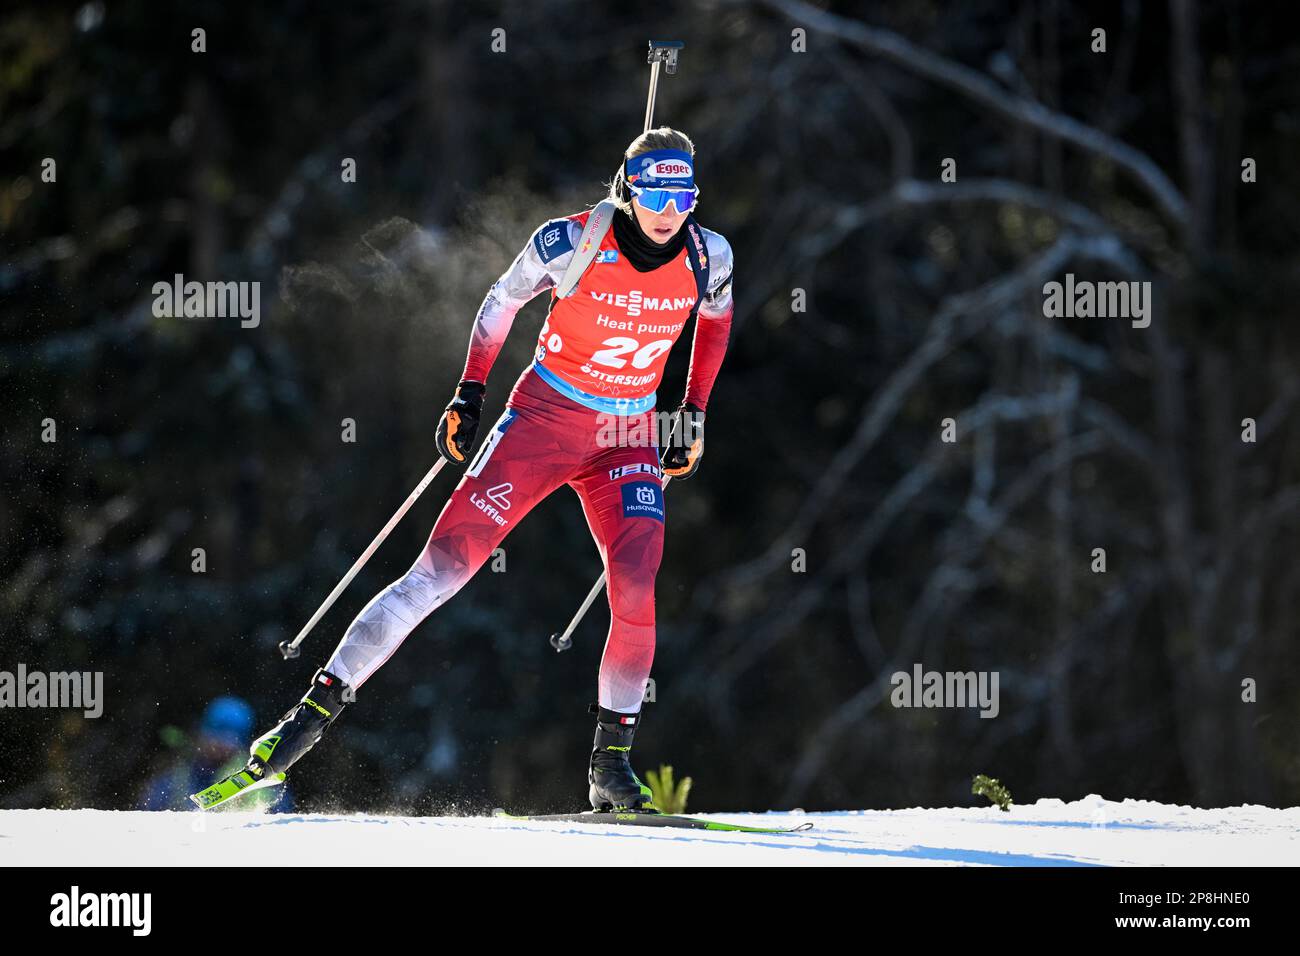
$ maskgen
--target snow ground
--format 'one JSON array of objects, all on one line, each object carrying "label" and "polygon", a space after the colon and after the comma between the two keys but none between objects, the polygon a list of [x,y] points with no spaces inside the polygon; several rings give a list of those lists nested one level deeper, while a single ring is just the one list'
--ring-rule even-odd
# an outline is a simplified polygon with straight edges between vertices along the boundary
[{"label": "snow ground", "polygon": [[233,859],[287,860],[316,846],[321,835],[357,865],[849,865],[886,866],[945,865],[1036,866],[1107,865],[1300,865],[1300,808],[1276,809],[1252,805],[1209,810],[1130,800],[1115,802],[1093,796],[1077,801],[1044,800],[1003,813],[992,807],[815,813],[716,813],[717,820],[780,827],[812,821],[814,829],[798,834],[767,835],[523,821],[481,817],[412,817],[375,815],[136,812],[84,810],[0,810],[0,865],[223,865]]}]

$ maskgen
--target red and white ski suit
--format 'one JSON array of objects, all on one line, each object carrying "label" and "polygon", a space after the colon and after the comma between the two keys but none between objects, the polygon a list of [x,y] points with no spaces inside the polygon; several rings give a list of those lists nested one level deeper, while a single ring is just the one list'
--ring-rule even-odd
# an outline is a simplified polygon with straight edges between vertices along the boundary
[{"label": "red and white ski suit", "polygon": [[[656,394],[668,355],[695,303],[698,285],[685,252],[654,270],[640,273],[623,257],[611,228],[571,297],[556,300],[540,333],[534,359],[515,383],[503,415],[489,431],[437,520],[423,552],[405,575],[380,592],[352,622],[325,669],[357,688],[392,655],[413,629],[431,612],[463,587],[510,531],[547,495],[566,483],[577,493],[606,570],[611,621],[598,679],[599,704],[613,711],[639,712],[655,647],[654,584],[662,553],[666,513],[653,422]],[[536,295],[559,284],[587,218],[585,213],[544,223],[488,293],[476,317],[463,379],[485,382],[519,308]],[[725,351],[732,317],[730,246],[721,235],[702,228],[709,271],[707,294],[699,309],[685,399],[704,410]]]}]

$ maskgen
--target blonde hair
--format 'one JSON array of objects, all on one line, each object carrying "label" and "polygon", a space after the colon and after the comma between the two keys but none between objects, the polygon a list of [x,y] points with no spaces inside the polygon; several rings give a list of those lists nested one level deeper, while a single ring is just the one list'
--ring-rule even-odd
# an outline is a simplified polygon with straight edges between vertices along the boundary
[{"label": "blonde hair", "polygon": [[695,152],[694,144],[686,134],[667,126],[662,126],[645,132],[634,139],[624,152],[623,157],[613,177],[608,184],[608,199],[614,202],[621,211],[631,215],[630,196],[625,188],[625,164],[627,160],[651,151],[661,149],[672,149],[688,153],[693,159]]}]

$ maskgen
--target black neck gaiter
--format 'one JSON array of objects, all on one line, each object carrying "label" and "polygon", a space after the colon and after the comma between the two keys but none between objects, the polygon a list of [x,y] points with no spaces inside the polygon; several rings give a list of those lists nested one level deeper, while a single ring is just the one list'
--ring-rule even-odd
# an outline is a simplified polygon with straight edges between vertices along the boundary
[{"label": "black neck gaiter", "polygon": [[660,245],[646,235],[632,214],[618,213],[614,217],[613,226],[618,247],[637,271],[648,272],[675,259],[685,247],[686,233],[685,223],[667,244]]}]

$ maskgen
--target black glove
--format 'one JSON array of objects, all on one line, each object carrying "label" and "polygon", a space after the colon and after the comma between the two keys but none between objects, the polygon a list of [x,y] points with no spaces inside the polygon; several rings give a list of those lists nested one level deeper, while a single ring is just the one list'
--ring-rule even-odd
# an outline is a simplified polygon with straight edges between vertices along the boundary
[{"label": "black glove", "polygon": [[688,478],[697,470],[703,451],[703,428],[705,413],[691,403],[683,402],[672,418],[669,440],[662,452],[661,461],[665,474],[677,480]]},{"label": "black glove", "polygon": [[461,381],[455,396],[444,412],[437,427],[436,438],[437,449],[444,458],[455,464],[465,463],[473,446],[480,418],[485,388],[483,382]]}]

